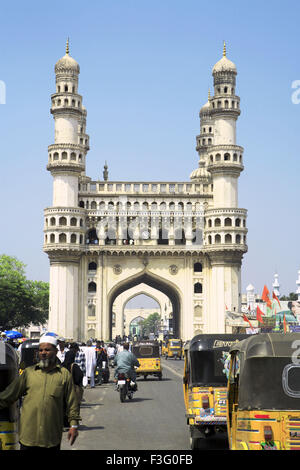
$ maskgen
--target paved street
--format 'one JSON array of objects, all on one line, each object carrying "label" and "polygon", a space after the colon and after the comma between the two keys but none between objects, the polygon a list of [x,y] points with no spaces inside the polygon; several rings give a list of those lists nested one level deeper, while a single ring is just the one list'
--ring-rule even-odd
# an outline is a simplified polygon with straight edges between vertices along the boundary
[{"label": "paved street", "polygon": [[[81,412],[82,420],[78,439],[71,448],[64,433],[62,445],[63,450],[148,450],[190,450],[189,437],[189,430],[186,423],[182,384],[183,360],[178,361],[162,359],[163,365],[163,380],[152,377],[138,379],[138,391],[132,400],[121,404],[118,392],[114,391],[114,386],[112,382],[85,391]],[[226,440],[219,438],[211,442],[204,441],[203,449],[215,448],[226,449]],[[111,380],[114,375],[111,370]]]}]

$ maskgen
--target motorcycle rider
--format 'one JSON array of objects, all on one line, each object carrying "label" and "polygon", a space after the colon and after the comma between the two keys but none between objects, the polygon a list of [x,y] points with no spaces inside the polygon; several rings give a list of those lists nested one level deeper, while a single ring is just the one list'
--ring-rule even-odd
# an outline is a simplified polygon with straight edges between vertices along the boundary
[{"label": "motorcycle rider", "polygon": [[136,357],[133,353],[129,351],[129,343],[124,343],[123,347],[123,351],[118,353],[115,358],[115,372],[116,390],[117,388],[117,379],[119,373],[123,373],[127,374],[131,381],[135,383],[134,391],[137,391],[136,377],[136,373],[134,367],[139,367],[140,364]]},{"label": "motorcycle rider", "polygon": [[109,364],[109,365],[113,365],[115,356],[116,354],[116,350],[112,343],[110,343],[107,349],[107,353]]}]

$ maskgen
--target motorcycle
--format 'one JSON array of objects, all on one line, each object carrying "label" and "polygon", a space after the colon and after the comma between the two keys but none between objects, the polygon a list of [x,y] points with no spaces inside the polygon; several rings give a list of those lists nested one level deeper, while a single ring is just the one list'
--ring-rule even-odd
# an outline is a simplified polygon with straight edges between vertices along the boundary
[{"label": "motorcycle", "polygon": [[133,394],[136,390],[136,384],[133,382],[131,380],[127,375],[128,374],[120,373],[118,374],[117,385],[117,390],[119,391],[120,395],[120,400],[122,403],[125,402],[127,396],[130,401],[133,397]]},{"label": "motorcycle", "polygon": [[109,357],[108,362],[109,360],[109,366],[113,368],[114,368],[114,364],[115,366],[114,361],[114,357]]}]

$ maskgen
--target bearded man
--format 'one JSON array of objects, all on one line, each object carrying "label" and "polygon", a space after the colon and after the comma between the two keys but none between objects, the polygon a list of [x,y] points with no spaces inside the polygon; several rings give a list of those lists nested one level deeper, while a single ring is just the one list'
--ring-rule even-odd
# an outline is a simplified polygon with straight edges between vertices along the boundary
[{"label": "bearded man", "polygon": [[72,446],[78,436],[79,410],[79,406],[70,372],[65,368],[63,368],[57,359],[57,339],[50,335],[43,335],[39,342],[39,363],[25,369],[21,376],[17,377],[0,395],[0,409],[7,407],[23,396],[20,421],[20,450],[60,450],[61,441],[63,432],[64,412],[66,412],[70,426],[68,433],[68,440]]}]

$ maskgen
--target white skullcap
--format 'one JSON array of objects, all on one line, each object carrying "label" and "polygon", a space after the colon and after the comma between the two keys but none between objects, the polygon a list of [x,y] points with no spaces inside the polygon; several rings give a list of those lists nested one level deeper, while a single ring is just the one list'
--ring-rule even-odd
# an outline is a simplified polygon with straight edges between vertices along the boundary
[{"label": "white skullcap", "polygon": [[44,343],[49,343],[55,346],[57,346],[57,338],[51,335],[44,335],[40,338],[39,343],[39,344]]}]

